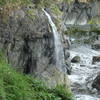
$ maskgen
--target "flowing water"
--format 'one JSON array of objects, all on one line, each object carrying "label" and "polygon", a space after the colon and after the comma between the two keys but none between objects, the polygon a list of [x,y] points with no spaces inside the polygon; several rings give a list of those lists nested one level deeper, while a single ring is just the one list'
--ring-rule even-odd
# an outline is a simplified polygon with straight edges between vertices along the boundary
[{"label": "flowing water", "polygon": [[94,56],[98,56],[100,55],[100,51],[98,51],[92,50],[89,46],[85,46],[79,45],[81,46],[77,46],[70,49],[72,50],[69,50],[69,51],[71,55],[70,59],[71,59],[75,56],[80,56],[81,60],[80,63],[73,63],[71,64],[72,68],[73,68],[72,73],[73,74],[69,75],[69,79],[71,80],[71,85],[73,93],[74,93],[77,100],[100,100],[100,96],[99,96],[97,91],[94,89],[92,89],[91,85],[98,72],[100,71],[100,63],[97,63],[93,65],[92,62],[93,55]]},{"label": "flowing water", "polygon": [[[69,75],[69,79],[71,80],[71,84],[72,90],[76,98],[76,100],[100,100],[100,98],[96,90],[94,89],[92,89],[91,85],[93,81],[93,80],[96,76],[100,69],[100,67],[99,69],[100,63],[96,63],[95,65],[92,64],[92,60],[93,56],[100,55],[100,51],[98,51],[92,50],[89,46],[85,46],[79,45],[81,46],[73,46],[69,51],[71,55],[70,58],[71,59],[75,56],[80,56],[81,60],[81,62],[79,63],[75,63],[77,64],[73,63],[71,64],[72,68],[73,68],[72,73],[73,74]],[[65,72],[66,68],[64,66],[63,68],[64,62],[64,54],[62,45],[60,36],[54,23],[52,20],[51,16],[44,10],[43,10],[48,19],[52,29],[54,38],[55,51],[56,63],[57,69],[58,67],[61,71]]]},{"label": "flowing water", "polygon": [[64,61],[64,54],[62,45],[61,41],[61,37],[57,30],[57,28],[53,21],[52,20],[51,16],[44,10],[42,10],[46,13],[45,14],[47,17],[51,26],[53,32],[54,40],[55,50],[56,64],[57,68],[58,68],[62,71],[66,73],[66,69]]}]

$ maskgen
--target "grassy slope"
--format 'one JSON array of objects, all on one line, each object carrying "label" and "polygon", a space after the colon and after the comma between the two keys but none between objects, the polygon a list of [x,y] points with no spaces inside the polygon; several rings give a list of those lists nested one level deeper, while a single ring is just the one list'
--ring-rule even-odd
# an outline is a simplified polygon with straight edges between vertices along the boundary
[{"label": "grassy slope", "polygon": [[4,57],[1,56],[1,53],[0,56],[0,100],[73,100],[73,97],[71,93],[69,93],[69,91],[62,86],[57,86],[56,88],[50,89],[45,86],[45,84],[38,80],[33,78],[30,76],[24,75],[17,72],[12,68],[5,62]]}]

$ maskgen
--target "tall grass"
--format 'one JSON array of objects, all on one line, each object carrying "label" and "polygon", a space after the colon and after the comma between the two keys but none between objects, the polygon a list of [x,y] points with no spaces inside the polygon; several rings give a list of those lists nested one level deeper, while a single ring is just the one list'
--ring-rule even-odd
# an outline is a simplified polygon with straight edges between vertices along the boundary
[{"label": "tall grass", "polygon": [[47,87],[46,87],[44,83],[38,80],[33,78],[33,77],[21,74],[17,72],[7,64],[2,55],[1,53],[0,56],[0,100],[73,100],[73,96],[72,95],[69,91],[62,86],[58,86],[55,88],[50,89]]}]

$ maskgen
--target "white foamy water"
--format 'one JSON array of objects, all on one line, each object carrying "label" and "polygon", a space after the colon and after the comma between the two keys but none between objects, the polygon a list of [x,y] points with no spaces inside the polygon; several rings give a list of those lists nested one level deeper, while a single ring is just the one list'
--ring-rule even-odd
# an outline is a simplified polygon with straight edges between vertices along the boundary
[{"label": "white foamy water", "polygon": [[77,100],[100,100],[100,98],[94,97],[87,95],[77,95],[76,98],[77,96]]},{"label": "white foamy water", "polygon": [[94,89],[92,89],[91,85],[98,72],[100,71],[100,63],[96,63],[95,65],[92,64],[92,60],[93,56],[98,56],[100,55],[100,51],[96,51],[89,48],[89,47],[82,46],[78,46],[74,48],[73,48],[70,50],[69,51],[71,55],[70,59],[71,59],[76,56],[79,56],[81,59],[80,63],[73,63],[71,64],[72,68],[72,75],[69,75],[69,80],[70,78],[71,82],[72,89],[74,93],[77,100],[100,100],[99,95],[97,95],[97,91],[95,90],[94,92]]},{"label": "white foamy water", "polygon": [[48,19],[52,29],[54,38],[55,52],[56,62],[56,66],[62,71],[66,73],[65,63],[64,58],[64,54],[62,45],[61,40],[60,34],[58,33],[57,28],[53,21],[52,20],[51,16],[44,10],[43,10],[45,13]]},{"label": "white foamy water", "polygon": [[92,64],[92,60],[93,56],[97,56],[100,55],[100,52],[93,50],[87,47],[81,46],[76,48],[75,48],[70,51],[71,55],[71,59],[72,58],[75,56],[80,56],[81,58],[81,63],[79,64],[91,65]]}]

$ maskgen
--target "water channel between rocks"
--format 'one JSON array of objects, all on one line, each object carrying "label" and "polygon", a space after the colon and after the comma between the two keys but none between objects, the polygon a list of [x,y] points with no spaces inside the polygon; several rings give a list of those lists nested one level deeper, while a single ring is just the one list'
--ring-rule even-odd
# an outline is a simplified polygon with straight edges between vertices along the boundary
[{"label": "water channel between rocks", "polygon": [[69,75],[69,80],[70,78],[72,90],[74,94],[77,99],[78,100],[100,100],[100,96],[99,96],[97,91],[94,89],[92,89],[91,85],[93,81],[93,80],[97,75],[98,71],[99,73],[100,67],[100,63],[92,64],[92,60],[93,56],[98,56],[100,55],[100,51],[96,51],[87,46],[84,46],[80,45],[82,46],[72,47],[69,51],[71,56],[70,57],[71,60],[74,56],[79,56],[81,59],[80,63],[71,63],[72,69],[72,73],[73,74]]}]

